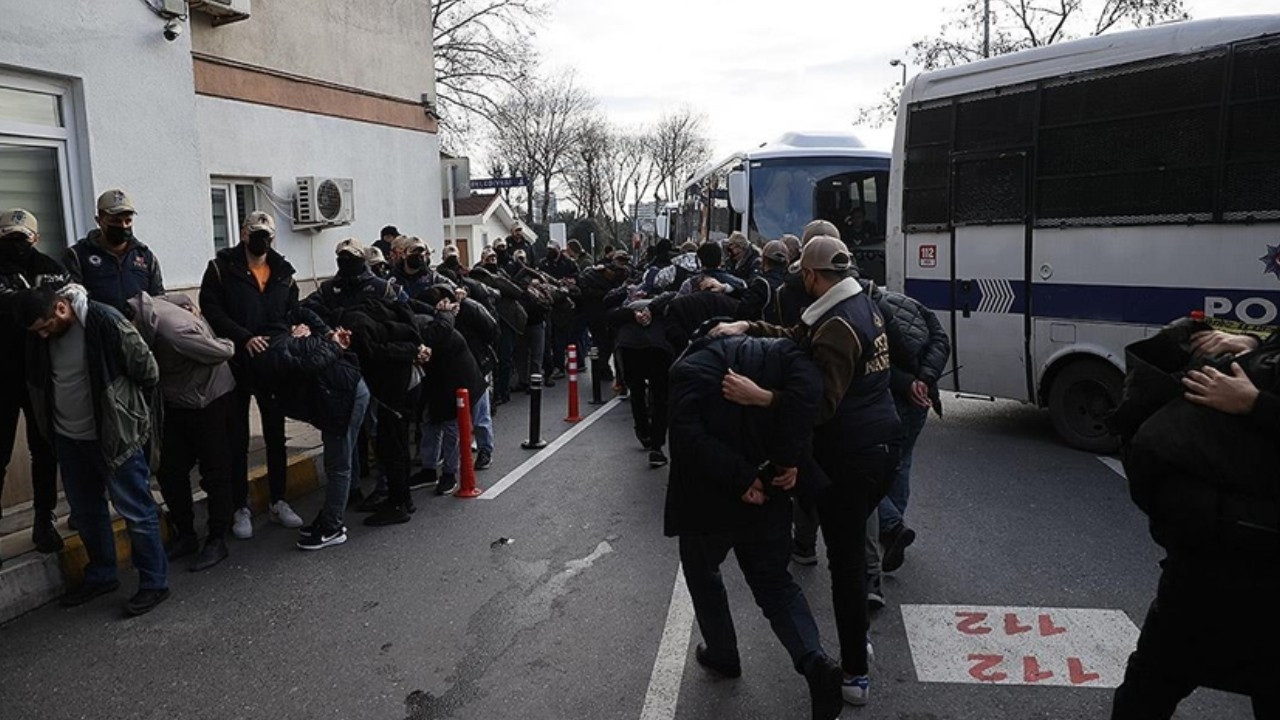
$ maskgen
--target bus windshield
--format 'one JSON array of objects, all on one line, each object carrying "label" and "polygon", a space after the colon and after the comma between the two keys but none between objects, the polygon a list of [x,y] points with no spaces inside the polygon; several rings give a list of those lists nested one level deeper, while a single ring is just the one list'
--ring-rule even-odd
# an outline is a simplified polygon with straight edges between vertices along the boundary
[{"label": "bus windshield", "polygon": [[880,245],[884,243],[889,169],[888,158],[789,158],[751,161],[749,175],[751,202],[749,223],[752,239],[760,243],[779,238],[784,234],[800,235],[805,225],[815,219],[825,219],[834,223],[851,249],[864,245]]}]

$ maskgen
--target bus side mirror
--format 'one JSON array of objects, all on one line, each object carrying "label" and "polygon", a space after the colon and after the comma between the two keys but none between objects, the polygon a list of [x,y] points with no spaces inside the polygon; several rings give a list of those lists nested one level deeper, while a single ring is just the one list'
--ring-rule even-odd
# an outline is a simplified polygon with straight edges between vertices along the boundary
[{"label": "bus side mirror", "polygon": [[669,218],[665,215],[661,215],[656,218],[655,222],[656,234],[659,239],[669,239]]},{"label": "bus side mirror", "polygon": [[746,212],[749,192],[746,173],[741,170],[736,170],[729,173],[728,178],[729,201],[730,205],[734,212],[741,214]]}]

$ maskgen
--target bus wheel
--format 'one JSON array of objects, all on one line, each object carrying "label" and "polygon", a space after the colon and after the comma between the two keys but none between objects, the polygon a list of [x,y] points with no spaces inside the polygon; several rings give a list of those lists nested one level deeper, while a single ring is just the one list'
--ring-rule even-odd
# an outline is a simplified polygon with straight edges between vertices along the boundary
[{"label": "bus wheel", "polygon": [[1062,370],[1054,380],[1049,393],[1049,410],[1054,427],[1061,438],[1075,448],[1094,453],[1110,453],[1118,449],[1119,440],[1106,429],[1105,420],[1120,402],[1124,377],[1115,367],[1101,360],[1086,359],[1074,361]]}]

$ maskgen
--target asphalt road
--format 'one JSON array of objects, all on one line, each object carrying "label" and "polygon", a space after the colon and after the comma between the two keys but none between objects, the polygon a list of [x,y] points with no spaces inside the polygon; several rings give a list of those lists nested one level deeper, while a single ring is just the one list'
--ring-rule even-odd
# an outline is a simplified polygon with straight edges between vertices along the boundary
[{"label": "asphalt road", "polygon": [[[418,511],[409,525],[370,530],[350,514],[351,540],[343,546],[311,554],[293,549],[294,532],[259,521],[255,539],[233,543],[231,559],[205,574],[172,573],[173,599],[142,619],[121,620],[121,604],[135,583],[130,572],[119,594],[71,611],[50,605],[0,628],[0,719],[123,718],[322,718],[407,720],[525,718],[711,719],[808,717],[807,692],[753,602],[731,558],[724,568],[740,639],[745,676],[735,681],[711,679],[692,659],[696,625],[683,643],[678,620],[669,625],[677,567],[675,541],[660,534],[666,470],[650,470],[632,435],[628,406],[622,402],[494,499],[464,500],[417,495]],[[1145,518],[1129,503],[1123,479],[1096,458],[1059,446],[1044,414],[1012,404],[954,399],[925,429],[916,460],[909,523],[921,533],[903,568],[885,583],[890,605],[875,616],[872,705],[843,716],[907,719],[1107,718],[1110,689],[920,682],[904,629],[902,604],[1119,609],[1138,625],[1155,588],[1159,554],[1146,533]],[[480,474],[482,486],[491,486],[533,454],[517,448],[525,436],[525,400],[519,399],[498,415],[499,447],[493,468]],[[793,568],[817,616],[829,651],[836,651],[826,569]],[[1203,690],[1184,703],[1180,718],[1250,718],[1247,700]],[[547,441],[567,429],[560,386],[551,393],[544,413]],[[297,503],[304,517],[316,510],[317,495]]]}]

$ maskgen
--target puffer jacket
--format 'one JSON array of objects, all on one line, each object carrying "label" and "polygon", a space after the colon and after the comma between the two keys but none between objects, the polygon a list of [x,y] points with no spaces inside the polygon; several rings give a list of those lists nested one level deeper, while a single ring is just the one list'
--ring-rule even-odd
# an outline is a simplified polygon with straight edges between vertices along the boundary
[{"label": "puffer jacket", "polygon": [[186,295],[170,294],[154,298],[144,291],[129,301],[133,323],[150,347],[160,369],[159,387],[166,406],[187,409],[198,409],[206,407],[215,400],[234,390],[236,383],[228,363],[234,355],[236,348],[231,340],[217,337],[207,321],[197,313],[194,305]]},{"label": "puffer jacket", "polygon": [[473,406],[488,385],[465,339],[458,331],[455,324],[457,319],[453,313],[436,313],[434,317],[415,315],[415,324],[425,344],[432,349],[430,361],[424,366],[423,395],[427,419],[435,424],[457,419],[456,393],[458,389],[467,389]]},{"label": "puffer jacket", "polygon": [[[667,335],[666,304],[675,297],[674,293],[665,293],[655,298],[637,300],[625,303],[609,312],[608,318],[610,323],[616,330],[616,348],[644,349],[649,348],[663,351],[674,356],[675,351]],[[646,327],[636,322],[635,313],[645,309],[650,311],[651,321]]]},{"label": "puffer jacket", "polygon": [[949,337],[933,311],[909,296],[886,290],[867,280],[862,279],[861,283],[876,303],[885,321],[891,360],[891,391],[896,399],[909,401],[912,383],[918,379],[928,384],[934,410],[941,417],[942,411],[938,383],[950,359],[951,349]]},{"label": "puffer jacket", "polygon": [[[792,341],[739,336],[696,340],[676,362],[671,371],[670,417],[671,465],[665,508],[664,531],[667,536],[730,532],[758,520],[771,509],[787,512],[788,500],[782,495],[770,495],[764,507],[745,504],[740,498],[756,478],[757,468],[767,460],[780,467],[796,467],[807,451],[824,382],[817,367]],[[771,408],[745,407],[723,399],[720,383],[730,368],[778,394]]]},{"label": "puffer jacket", "polygon": [[256,376],[262,378],[265,386],[286,416],[308,423],[326,433],[344,434],[350,425],[357,387],[362,380],[357,358],[331,341],[315,335],[296,339],[286,332],[272,336],[267,350],[251,359],[250,366]]},{"label": "puffer jacket", "polygon": [[666,316],[665,329],[668,339],[676,353],[682,352],[701,325],[712,318],[732,320],[739,303],[722,292],[698,291],[688,295],[675,297],[666,305]]},{"label": "puffer jacket", "polygon": [[407,418],[412,410],[410,383],[419,346],[424,344],[415,324],[415,316],[406,304],[368,297],[360,303],[339,311],[334,318],[334,326],[346,327],[352,332],[351,350],[358,356],[362,374],[374,399],[392,411]]},{"label": "puffer jacket", "polygon": [[[102,461],[110,471],[116,470],[147,443],[158,439],[153,436],[156,425],[152,413],[154,391],[159,381],[159,368],[150,350],[134,326],[114,307],[90,300],[83,286],[71,284],[58,292],[70,301],[77,319],[84,326],[87,364],[92,395],[95,399],[94,415]],[[27,381],[37,428],[51,444],[54,440],[53,382],[49,342],[29,333],[27,340]]]}]

